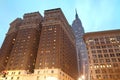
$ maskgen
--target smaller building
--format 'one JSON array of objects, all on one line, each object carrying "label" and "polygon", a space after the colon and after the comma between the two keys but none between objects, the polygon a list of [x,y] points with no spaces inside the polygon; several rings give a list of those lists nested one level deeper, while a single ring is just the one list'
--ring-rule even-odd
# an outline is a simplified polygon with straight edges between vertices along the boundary
[{"label": "smaller building", "polygon": [[84,38],[86,45],[88,53],[89,61],[89,66],[90,80],[120,80],[120,75],[119,77],[120,73],[120,29],[116,30],[112,30],[106,31],[94,32],[86,33],[84,36]]}]

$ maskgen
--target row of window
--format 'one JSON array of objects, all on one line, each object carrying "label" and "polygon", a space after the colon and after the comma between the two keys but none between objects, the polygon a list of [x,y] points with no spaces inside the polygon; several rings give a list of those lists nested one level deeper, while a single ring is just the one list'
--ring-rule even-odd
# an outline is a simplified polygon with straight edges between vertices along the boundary
[{"label": "row of window", "polygon": [[[91,50],[91,53],[119,53],[120,51],[120,49],[101,49],[97,50]],[[89,51],[90,51],[90,50],[89,49]]]},{"label": "row of window", "polygon": [[[112,62],[120,62],[120,58],[111,58],[111,59],[93,59],[93,60],[89,60],[90,63],[94,62],[93,63],[112,63]],[[93,61],[91,62],[91,61]]]},{"label": "row of window", "polygon": [[118,74],[120,70],[120,69],[99,69],[95,70],[95,73],[98,74],[106,73],[110,74],[114,73]]},{"label": "row of window", "polygon": [[[96,78],[99,79],[115,79],[113,80],[117,79],[120,79],[120,76],[118,75],[96,75]],[[92,78],[90,79],[95,79],[93,78]]]},{"label": "row of window", "polygon": [[120,57],[120,53],[115,53],[117,54],[92,54],[92,56],[90,56],[94,59],[95,58],[112,58],[116,57],[116,58]]},{"label": "row of window", "polygon": [[120,45],[116,44],[117,45],[96,45],[98,46],[94,45],[96,46],[92,45],[89,47],[92,49],[106,49],[113,48],[117,49],[118,48],[119,50]]},{"label": "row of window", "polygon": [[99,69],[106,68],[107,69],[115,67],[113,68],[119,68],[120,65],[118,63],[114,63],[112,64],[101,64],[97,65],[99,64],[94,64],[94,66],[90,66],[90,69]]}]

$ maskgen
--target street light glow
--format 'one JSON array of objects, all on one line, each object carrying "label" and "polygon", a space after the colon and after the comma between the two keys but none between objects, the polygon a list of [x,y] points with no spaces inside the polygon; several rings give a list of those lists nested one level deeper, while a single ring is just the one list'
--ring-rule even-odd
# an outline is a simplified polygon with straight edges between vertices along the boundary
[{"label": "street light glow", "polygon": [[82,79],[85,79],[85,77],[86,76],[82,75]]},{"label": "street light glow", "polygon": [[46,80],[59,80],[55,77],[47,77]]},{"label": "street light glow", "polygon": [[80,78],[78,78],[78,80],[83,80]]},{"label": "street light glow", "polygon": [[85,80],[85,76],[83,74],[82,76],[77,79],[79,80]]}]

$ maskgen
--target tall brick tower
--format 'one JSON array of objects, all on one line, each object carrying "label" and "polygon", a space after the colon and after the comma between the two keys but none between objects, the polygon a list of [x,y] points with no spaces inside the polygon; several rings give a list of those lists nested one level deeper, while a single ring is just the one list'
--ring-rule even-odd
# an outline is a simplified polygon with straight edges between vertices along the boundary
[{"label": "tall brick tower", "polygon": [[18,28],[22,21],[20,18],[17,18],[17,19],[13,21],[10,25],[10,28],[7,34],[6,35],[5,39],[1,48],[0,57],[0,71],[5,70],[6,66],[6,65],[8,62],[8,60],[10,56],[10,54],[13,48],[15,41],[18,31]]},{"label": "tall brick tower", "polygon": [[[39,43],[39,47],[37,55],[36,65],[35,69],[36,73],[41,71],[42,70],[44,72],[45,70],[45,73],[44,73],[41,72],[42,76],[38,77],[41,79],[40,77],[43,77],[42,80],[46,80],[47,77],[53,76],[58,78],[58,80],[69,80],[69,79],[73,80],[77,78],[77,62],[75,46],[75,38],[73,34],[73,32],[65,17],[62,12],[61,9],[57,8],[59,9],[46,10],[45,13],[45,15],[43,23],[42,30],[40,38],[41,38]],[[62,74],[66,76],[68,77],[63,77]],[[51,73],[48,72],[52,71],[51,72]]]},{"label": "tall brick tower", "polygon": [[40,32],[41,28],[41,24],[40,24],[42,20],[42,16],[38,13],[40,12],[37,12],[33,13],[29,13],[24,15],[21,25],[18,27],[19,29],[16,39],[14,39],[15,41],[14,46],[11,52],[11,53],[6,69],[9,70],[28,70],[28,72],[33,72],[34,70],[35,63],[36,59],[37,52],[39,41]]},{"label": "tall brick tower", "polygon": [[[76,80],[78,76],[77,63],[77,58],[75,44],[75,37],[73,34],[73,32],[70,25],[68,23],[61,9],[60,8],[56,8],[58,9],[45,10],[44,17],[41,16],[39,12],[30,13],[24,14],[23,19],[18,18],[10,24],[10,29],[8,32],[2,47],[1,46],[0,52],[0,56],[1,60],[0,63],[2,64],[0,68],[1,71],[5,70],[6,71],[6,75],[5,73],[4,78],[7,80]],[[0,80],[1,78],[1,73],[0,75]]]}]

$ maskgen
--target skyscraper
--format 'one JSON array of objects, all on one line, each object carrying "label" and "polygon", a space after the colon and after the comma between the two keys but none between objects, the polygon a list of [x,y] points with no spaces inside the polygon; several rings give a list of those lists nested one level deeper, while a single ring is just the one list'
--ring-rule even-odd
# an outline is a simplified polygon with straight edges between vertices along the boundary
[{"label": "skyscraper", "polygon": [[89,60],[89,66],[90,80],[120,80],[120,30],[111,30],[107,31],[103,31],[95,32],[86,33],[84,36],[84,38],[87,48]]},{"label": "skyscraper", "polygon": [[[10,36],[11,41],[10,44],[12,44],[10,49],[11,50],[7,52],[9,53],[4,53],[10,55],[7,57],[3,58],[3,60],[7,59],[7,61],[5,65],[4,64],[5,62],[0,63],[6,68],[3,69],[1,66],[1,70],[5,70],[7,71],[7,74],[5,78],[8,80],[12,79],[13,80],[52,80],[76,80],[78,76],[77,63],[77,58],[75,46],[75,38],[73,34],[73,32],[64,15],[60,8],[56,8],[58,9],[45,10],[44,17],[41,16],[39,12],[29,13],[25,14],[23,17],[23,19],[19,19],[19,18],[12,22],[11,25],[10,29],[8,32],[8,33],[12,33],[12,31],[16,30],[15,38]],[[6,47],[1,48],[1,51],[6,49],[7,45],[6,46],[7,42],[4,42],[3,46],[5,45]],[[4,54],[2,51],[0,54]],[[19,25],[15,25],[18,23],[19,23]]]},{"label": "skyscraper", "polygon": [[[22,22],[20,26],[14,26],[17,27],[19,29],[17,34],[16,38],[12,39],[14,40],[14,46],[11,52],[10,52],[11,54],[9,58],[9,61],[8,61],[6,69],[9,70],[28,70],[29,72],[33,72],[34,70],[35,63],[36,59],[35,61],[37,54],[37,52],[39,41],[40,32],[41,28],[41,24],[40,24],[42,20],[42,16],[38,13],[40,12],[35,12],[33,13],[29,13],[24,15]],[[14,22],[13,23],[14,25]]]},{"label": "skyscraper", "polygon": [[23,21],[19,18],[18,18],[13,22],[15,23],[11,23],[10,26],[8,33],[6,35],[5,39],[1,48],[0,55],[0,71],[5,70],[7,64],[12,50],[14,45],[15,41],[18,31],[18,27],[21,23]]},{"label": "skyscraper", "polygon": [[76,10],[75,20],[73,21],[72,28],[73,29],[76,40],[76,48],[77,54],[78,66],[79,76],[85,76],[87,79],[88,73],[88,62],[86,61],[88,61],[86,48],[83,38],[84,33],[84,29],[82,25],[81,21],[78,16],[77,12]]}]

